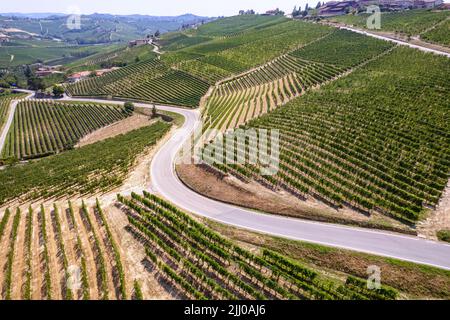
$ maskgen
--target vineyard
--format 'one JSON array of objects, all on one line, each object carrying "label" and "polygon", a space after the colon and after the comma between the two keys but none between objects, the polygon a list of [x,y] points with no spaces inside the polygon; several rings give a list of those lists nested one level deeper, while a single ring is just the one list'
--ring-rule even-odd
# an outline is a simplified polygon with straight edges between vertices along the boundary
[{"label": "vineyard", "polygon": [[3,159],[13,158],[22,160],[26,160],[44,157],[58,153],[62,151],[72,149],[79,140],[84,136],[98,129],[128,117],[131,114],[123,107],[103,105],[79,103],[65,103],[49,101],[31,100],[27,100],[19,103],[15,113],[13,123],[8,134],[5,146],[2,155]]},{"label": "vineyard", "polygon": [[447,17],[447,19],[435,27],[421,35],[421,39],[423,39],[426,41],[439,44],[450,47],[450,37],[449,33],[450,27],[450,17]]},{"label": "vineyard", "polygon": [[335,300],[348,299],[363,300],[378,299],[387,300],[396,299],[398,294],[395,290],[385,287],[375,290],[367,290],[367,283],[363,280],[348,276],[346,281],[333,279],[269,250],[263,250],[261,254],[255,254],[229,241],[160,198],[144,192],[144,196],[133,193],[131,199],[118,195],[118,200],[122,205],[122,209],[127,215],[130,226],[129,230],[139,242],[145,246],[148,263],[152,264],[164,280],[185,299],[205,300],[209,299],[220,300],[273,300],[308,299],[321,300],[326,299]]},{"label": "vineyard", "polygon": [[[449,148],[450,144],[448,111],[445,107],[448,103],[450,91],[448,80],[450,65],[445,57],[439,57],[404,48],[397,48],[390,53],[370,63],[346,77],[325,86],[321,90],[307,94],[265,116],[249,122],[244,128],[280,129],[280,161],[278,173],[273,176],[260,176],[260,165],[231,165],[214,164],[218,169],[246,179],[255,179],[274,189],[282,188],[302,198],[315,197],[336,208],[348,207],[367,213],[378,212],[412,224],[418,221],[427,209],[436,206],[449,179],[450,158]],[[257,154],[258,150],[251,149],[241,141],[236,147],[235,154]]]},{"label": "vineyard", "polygon": [[369,60],[392,47],[392,43],[376,39],[345,30],[339,30],[332,33],[331,35],[298,50],[291,54],[295,57],[325,63],[329,63],[342,68],[350,68],[365,61]]},{"label": "vineyard", "polygon": [[[450,15],[448,11],[436,11],[424,9],[418,9],[416,10],[410,10],[398,12],[390,12],[382,13],[381,20],[381,30],[386,31],[390,31],[406,35],[418,35],[432,27],[448,17]],[[359,27],[366,28],[367,22],[368,14],[361,14],[359,15],[347,15],[329,18],[332,21],[344,23],[350,25],[354,25]]]},{"label": "vineyard", "polygon": [[211,128],[218,129],[223,132],[236,127],[273,110],[302,94],[306,90],[320,84],[337,76],[342,70],[332,65],[310,62],[286,55],[256,70],[217,85],[213,93],[207,103],[205,116],[206,122],[205,130]]},{"label": "vineyard", "polygon": [[317,41],[291,53],[283,55],[264,65],[251,71],[219,83],[215,87],[213,92],[206,105],[205,120],[206,124],[204,129],[214,128],[223,132],[228,129],[232,129],[264,114],[269,112],[299,96],[307,90],[334,79],[350,68],[368,61],[392,47],[389,43],[362,36],[348,31],[337,31]]},{"label": "vineyard", "polygon": [[88,207],[84,202],[78,206],[70,203],[47,206],[30,207],[23,211],[6,209],[0,221],[0,242],[1,270],[0,275],[1,299],[10,300],[78,300],[101,299],[106,300],[129,299],[133,291],[123,260],[121,249],[118,245],[117,238],[109,224],[98,200],[95,206]]},{"label": "vineyard", "polygon": [[26,95],[22,94],[18,94],[4,93],[0,95],[0,129],[2,129],[5,122],[6,121],[9,110],[10,105],[12,100],[15,100],[23,98]]},{"label": "vineyard", "polygon": [[141,128],[122,135],[53,156],[23,165],[12,166],[6,170],[0,170],[0,179],[2,183],[0,187],[0,206],[15,199],[23,201],[45,198],[45,199],[88,194],[103,193],[122,185],[130,169],[135,163],[137,157],[149,148],[155,145],[168,131],[171,125],[164,122],[159,122],[153,125]]},{"label": "vineyard", "polygon": [[108,73],[102,76],[84,80],[66,87],[68,93],[74,96],[111,97],[139,100],[156,103],[162,103],[193,107],[197,106],[202,96],[208,91],[209,84],[189,74],[169,68],[163,63],[156,59],[130,65]]}]

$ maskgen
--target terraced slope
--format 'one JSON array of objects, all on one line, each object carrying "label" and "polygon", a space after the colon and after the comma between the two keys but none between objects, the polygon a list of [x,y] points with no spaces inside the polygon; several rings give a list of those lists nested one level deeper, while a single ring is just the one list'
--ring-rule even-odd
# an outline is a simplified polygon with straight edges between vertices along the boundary
[{"label": "terraced slope", "polygon": [[280,57],[261,67],[228,80],[220,82],[215,88],[213,93],[207,103],[205,115],[206,125],[203,129],[214,128],[223,132],[236,127],[272,110],[299,96],[307,90],[331,80],[348,70],[373,58],[392,47],[390,43],[362,36],[352,32],[339,30],[313,43],[291,53]]},{"label": "terraced slope", "polygon": [[[312,92],[267,115],[248,123],[247,128],[279,129],[281,134],[280,161],[278,174],[271,176],[261,176],[260,165],[215,165],[221,170],[247,178],[260,180],[276,189],[280,187],[302,197],[316,197],[336,207],[352,207],[367,213],[376,211],[413,224],[420,219],[427,208],[436,206],[449,179],[450,161],[449,109],[450,93],[449,81],[450,63],[448,59],[405,48],[398,48],[346,77],[323,87],[320,91]],[[245,146],[239,146],[238,150],[245,153]]]},{"label": "terraced slope", "polygon": [[26,300],[87,300],[91,299],[106,300],[124,300],[131,297],[132,289],[129,279],[129,274],[116,241],[117,236],[109,224],[99,202],[91,208],[84,204],[74,204],[70,203],[32,206],[23,210],[7,210],[2,213],[2,230],[0,230],[0,243],[2,248],[8,248],[8,250],[0,250],[1,271],[0,280],[2,287],[0,294],[1,299]]},{"label": "terraced slope", "polygon": [[35,100],[28,100],[19,103],[15,112],[13,123],[8,134],[2,155],[2,159],[13,158],[24,160],[38,158],[46,156],[70,149],[84,136],[96,130],[120,120],[124,119],[130,115],[123,107],[118,107],[114,106],[78,103],[69,103],[51,102]]},{"label": "terraced slope", "polygon": [[[450,16],[449,12],[445,10],[442,11],[426,9],[415,9],[417,10],[412,10],[397,12],[390,12],[382,13],[381,20],[381,30],[386,31],[390,31],[406,35],[412,35],[410,36],[418,35],[444,20],[445,18]],[[359,15],[347,15],[329,18],[329,20],[357,26],[365,29],[367,23],[368,14],[361,14]]]},{"label": "terraced slope", "polygon": [[260,254],[255,254],[231,242],[158,197],[144,192],[144,196],[133,193],[130,200],[119,195],[118,199],[122,204],[123,211],[127,214],[131,232],[146,248],[148,264],[160,271],[162,277],[168,281],[172,288],[181,294],[183,298],[199,300],[230,300],[303,299],[320,300],[324,299],[337,300],[396,299],[398,294],[396,290],[386,287],[373,291],[366,290],[366,281],[349,276],[346,281],[338,281],[269,250],[265,250]]},{"label": "terraced slope", "polygon": [[136,158],[163,137],[171,127],[169,123],[159,122],[153,125],[141,128],[122,135],[53,156],[42,159],[38,161],[11,167],[6,170],[0,170],[0,206],[14,199],[27,200],[32,200],[40,198],[49,198],[74,195],[93,194],[108,191],[122,184],[129,170],[135,163]]},{"label": "terraced slope", "polygon": [[433,28],[421,35],[421,39],[423,39],[426,41],[450,47],[450,15],[449,15],[446,20],[438,24],[437,26]]},{"label": "terraced slope", "polygon": [[156,103],[160,103],[193,107],[197,106],[201,98],[208,90],[209,84],[202,80],[184,72],[171,69],[157,59],[153,59],[131,65],[95,78],[90,78],[68,86],[66,88],[69,93],[74,96],[107,97],[114,97],[126,99],[131,99]]},{"label": "terraced slope", "polygon": [[5,92],[7,93],[0,94],[0,130],[2,129],[5,122],[7,118],[8,112],[10,105],[11,101],[15,99],[19,99],[25,96],[24,94],[12,94]]}]

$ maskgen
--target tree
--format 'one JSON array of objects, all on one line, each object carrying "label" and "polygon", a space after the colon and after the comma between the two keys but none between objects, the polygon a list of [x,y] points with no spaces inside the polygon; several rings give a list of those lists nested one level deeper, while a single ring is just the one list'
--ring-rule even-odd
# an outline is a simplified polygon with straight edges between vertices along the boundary
[{"label": "tree", "polygon": [[322,6],[320,1],[319,1],[316,6],[316,9],[318,9]]},{"label": "tree", "polygon": [[161,34],[159,30],[157,30],[154,35],[155,38],[158,38]]},{"label": "tree", "polygon": [[124,107],[127,113],[131,113],[135,111],[134,110],[135,108],[133,103],[131,102],[126,102],[124,105]]},{"label": "tree", "polygon": [[298,15],[297,6],[294,6],[294,8],[292,12],[292,16],[297,16]]},{"label": "tree", "polygon": [[44,90],[45,88],[45,86],[42,79],[35,77],[31,77],[33,78],[29,78],[27,83],[28,83],[29,88],[32,90]]},{"label": "tree", "polygon": [[54,86],[52,91],[53,91],[54,96],[59,97],[61,97],[64,93],[65,91],[63,87],[61,86]]}]

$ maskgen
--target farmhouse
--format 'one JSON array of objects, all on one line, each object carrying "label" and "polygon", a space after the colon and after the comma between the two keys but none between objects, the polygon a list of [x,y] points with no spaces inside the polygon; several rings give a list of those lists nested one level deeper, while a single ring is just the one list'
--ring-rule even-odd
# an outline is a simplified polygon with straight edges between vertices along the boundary
[{"label": "farmhouse", "polygon": [[150,39],[140,39],[134,40],[129,42],[129,47],[142,46],[142,45],[151,44],[153,43],[153,39],[149,38]]},{"label": "farmhouse", "polygon": [[359,7],[358,3],[355,1],[352,0],[348,1],[340,1],[342,2],[334,1],[328,2],[323,6],[319,8],[319,12],[318,15],[321,16],[333,16],[342,15],[346,14]]},{"label": "farmhouse", "polygon": [[5,35],[0,33],[0,43],[4,43],[9,42],[9,36]]},{"label": "farmhouse", "polygon": [[79,81],[83,80],[90,76],[92,72],[90,71],[85,71],[81,72],[75,73],[71,75],[67,78],[67,82],[71,83],[75,83]]}]

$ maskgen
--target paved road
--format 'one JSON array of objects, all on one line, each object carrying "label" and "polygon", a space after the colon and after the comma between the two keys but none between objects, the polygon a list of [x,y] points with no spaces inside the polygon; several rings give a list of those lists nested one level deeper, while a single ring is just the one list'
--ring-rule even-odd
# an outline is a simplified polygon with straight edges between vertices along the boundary
[{"label": "paved road", "polygon": [[[11,125],[14,118],[15,111],[19,100],[12,100],[9,111],[8,118],[4,126],[0,136],[0,154],[3,149],[9,129]],[[26,93],[30,94],[24,99],[28,99],[31,98],[34,94],[33,92],[26,90],[15,90]]]},{"label": "paved road", "polygon": [[388,41],[393,42],[400,45],[407,46],[411,48],[417,49],[421,51],[432,53],[439,55],[442,55],[450,58],[450,53],[429,48],[413,44],[403,41],[383,36],[369,32],[349,27],[341,26],[339,28],[355,32],[361,34],[379,39]]},{"label": "paved road", "polygon": [[[191,110],[165,106],[157,106],[158,109],[177,113],[184,116],[186,120],[184,124],[156,154],[151,164],[152,192],[158,193],[181,208],[193,213],[225,224],[280,237],[347,249],[434,266],[450,270],[450,245],[426,240],[416,237],[404,236],[391,233],[324,223],[313,222],[267,214],[259,213],[209,199],[198,194],[188,188],[180,181],[175,172],[175,162],[178,152],[185,141],[200,123],[200,114],[198,110]],[[88,101],[93,102],[105,102],[105,100],[91,99],[80,99],[65,97],[64,100]],[[151,105],[143,104],[135,104],[138,106],[151,108]],[[108,101],[108,103],[118,104],[123,102],[114,102]]]}]

